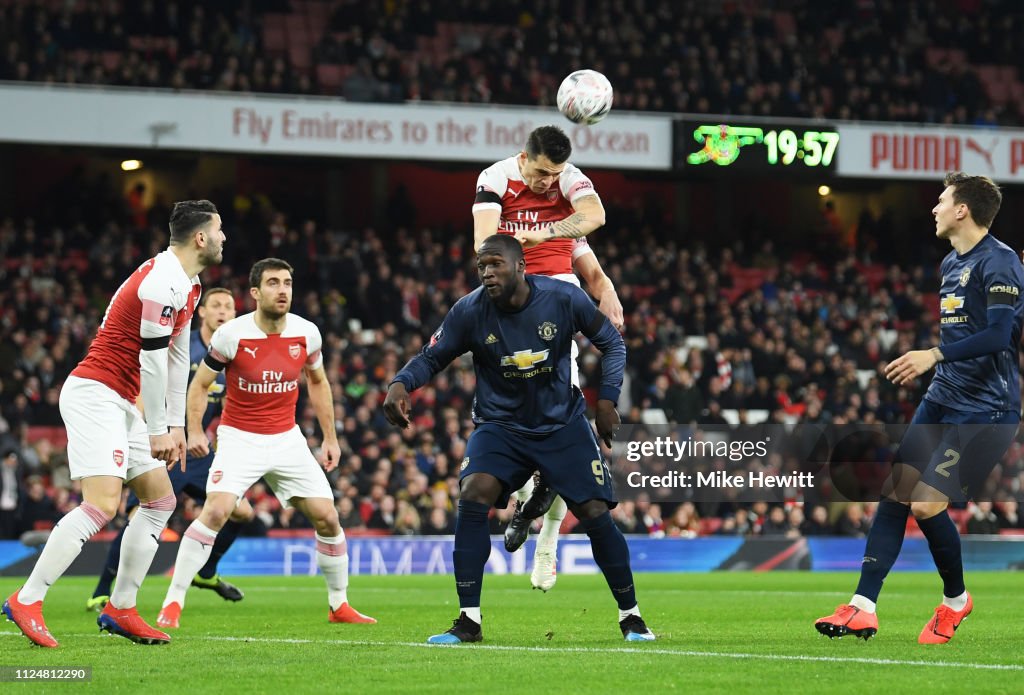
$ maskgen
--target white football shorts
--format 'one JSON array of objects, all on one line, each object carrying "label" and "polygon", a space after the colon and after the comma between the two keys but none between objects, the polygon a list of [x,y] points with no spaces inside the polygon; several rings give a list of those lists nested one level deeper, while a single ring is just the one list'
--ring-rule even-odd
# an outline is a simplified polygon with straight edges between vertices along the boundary
[{"label": "white football shorts", "polygon": [[287,432],[269,435],[249,432],[221,424],[217,431],[217,450],[209,472],[206,489],[207,493],[226,492],[240,497],[262,476],[284,506],[291,506],[289,500],[293,498],[325,498],[333,501],[333,493],[325,473],[308,447],[306,440],[297,425]]},{"label": "white football shorts", "polygon": [[60,392],[59,407],[68,435],[68,454],[70,475],[73,480],[102,475],[119,477],[127,482],[152,469],[165,467],[165,463],[152,457],[148,431],[138,408],[104,384],[91,379],[69,376]]}]

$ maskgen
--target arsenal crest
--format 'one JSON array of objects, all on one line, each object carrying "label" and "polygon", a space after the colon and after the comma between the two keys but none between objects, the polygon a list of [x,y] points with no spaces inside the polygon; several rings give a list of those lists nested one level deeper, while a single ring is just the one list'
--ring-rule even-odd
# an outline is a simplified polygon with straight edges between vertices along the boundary
[{"label": "arsenal crest", "polygon": [[223,472],[221,470],[217,470],[211,472],[210,478],[211,482],[215,484],[220,482],[223,476]]},{"label": "arsenal crest", "polygon": [[118,468],[122,467],[124,463],[124,452],[121,450],[113,450],[113,461]]},{"label": "arsenal crest", "polygon": [[290,344],[288,350],[289,354],[292,359],[299,359],[301,352],[301,344]]}]

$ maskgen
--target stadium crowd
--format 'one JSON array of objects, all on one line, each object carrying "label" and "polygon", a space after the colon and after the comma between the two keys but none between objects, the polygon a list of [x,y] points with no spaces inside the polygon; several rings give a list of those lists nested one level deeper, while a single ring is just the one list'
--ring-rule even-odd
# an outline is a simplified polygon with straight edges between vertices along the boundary
[{"label": "stadium crowd", "polygon": [[473,2],[465,0],[405,0],[373,4],[358,0],[224,0],[213,5],[192,0],[130,2],[17,0],[0,6],[0,80],[341,96],[350,101],[428,100],[535,105],[552,104],[560,79],[577,67],[590,67],[608,74],[616,89],[616,108],[629,110],[1008,125],[1024,123],[1024,65],[1016,44],[1024,28],[1014,0],[871,0],[853,3],[825,3],[802,0],[782,3],[754,0],[620,3],[612,0]]},{"label": "stadium crowd", "polygon": [[[921,384],[897,388],[879,376],[878,367],[916,344],[936,344],[937,320],[930,298],[936,259],[918,257],[900,264],[864,246],[826,258],[764,241],[749,249],[739,242],[721,247],[666,238],[663,215],[655,206],[611,206],[596,252],[618,290],[625,310],[629,365],[619,408],[626,423],[659,422],[720,426],[728,423],[907,423],[921,395]],[[473,426],[468,416],[475,380],[466,356],[413,396],[412,427],[399,432],[387,424],[379,407],[392,376],[423,344],[452,303],[476,286],[468,232],[392,226],[386,229],[329,230],[310,219],[293,218],[239,197],[222,209],[228,234],[224,265],[206,271],[203,285],[230,288],[241,312],[252,308],[246,276],[252,260],[270,255],[286,258],[296,269],[295,312],[317,323],[325,338],[325,365],[334,385],[343,464],[331,476],[343,525],[352,532],[444,534],[452,532],[458,468]],[[166,209],[134,210],[115,196],[107,181],[73,180],[55,188],[45,221],[4,219],[0,227],[0,393],[0,538],[50,524],[80,501],[77,484],[69,480],[65,453],[50,427],[60,432],[59,389],[87,346],[119,281],[166,245]],[[829,500],[791,490],[779,504],[664,499],[627,495],[614,516],[626,532],[676,536],[710,533],[778,535],[833,533],[862,536],[871,520],[872,504],[827,505]],[[1024,469],[1018,442],[990,478],[991,505],[963,511],[959,519],[973,528],[1022,528],[1017,509],[1024,500]],[[249,494],[258,517],[248,533],[305,526],[305,520],[285,509],[259,484]],[[585,346],[580,361],[584,391],[592,404],[599,379],[597,352]],[[319,442],[315,416],[302,398],[297,419],[313,447]],[[195,512],[188,505],[171,525],[181,530]],[[511,509],[493,515],[496,533],[508,521]]]}]

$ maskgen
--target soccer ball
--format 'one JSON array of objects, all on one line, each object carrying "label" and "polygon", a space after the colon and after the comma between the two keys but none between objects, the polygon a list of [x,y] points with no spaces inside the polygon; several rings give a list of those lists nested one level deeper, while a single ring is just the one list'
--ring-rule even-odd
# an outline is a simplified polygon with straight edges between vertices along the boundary
[{"label": "soccer ball", "polygon": [[564,79],[557,92],[556,101],[559,111],[572,122],[590,125],[597,123],[607,116],[612,106],[613,98],[613,89],[611,84],[602,73],[588,69],[574,71]]}]

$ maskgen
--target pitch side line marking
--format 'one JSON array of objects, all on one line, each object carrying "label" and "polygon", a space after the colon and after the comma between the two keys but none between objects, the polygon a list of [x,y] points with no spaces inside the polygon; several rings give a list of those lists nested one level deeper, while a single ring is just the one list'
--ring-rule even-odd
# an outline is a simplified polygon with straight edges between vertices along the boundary
[{"label": "pitch side line marking", "polygon": [[[474,645],[461,648],[467,651],[490,651],[565,654],[595,653],[604,654],[651,654],[686,657],[704,657],[728,659],[757,659],[775,661],[825,662],[830,663],[855,663],[877,665],[914,666],[948,668],[968,668],[980,670],[1013,671],[1024,671],[1024,665],[1000,664],[987,664],[964,662],[906,660],[854,657],[839,657],[715,652],[650,648],[590,648],[568,647],[540,647],[501,645]],[[398,642],[363,640],[338,640],[191,635],[186,639],[231,642],[251,642],[277,644],[327,644],[351,646],[386,647],[407,647],[437,649],[450,649],[459,645],[432,645],[421,642]],[[21,637],[19,632],[3,631],[0,636]],[[94,632],[69,635],[76,637],[96,637]]]},{"label": "pitch side line marking", "polygon": [[[633,654],[654,654],[672,656],[741,659],[745,658],[786,661],[831,662],[845,662],[881,665],[914,666],[953,668],[972,668],[982,670],[1024,671],[1024,665],[964,663],[957,662],[884,659],[857,657],[824,657],[801,655],[773,655],[769,654],[709,652],[705,651],[634,648],[600,648],[542,647],[500,645],[467,645],[464,650],[514,651],[567,654],[589,653],[612,654],[618,653]],[[442,645],[432,645],[421,642],[395,642],[364,640],[328,640],[236,637],[226,636],[193,636],[192,639],[203,639],[213,641],[226,641],[307,644],[329,643],[338,645],[383,647],[392,646],[430,648],[446,647]]]}]

